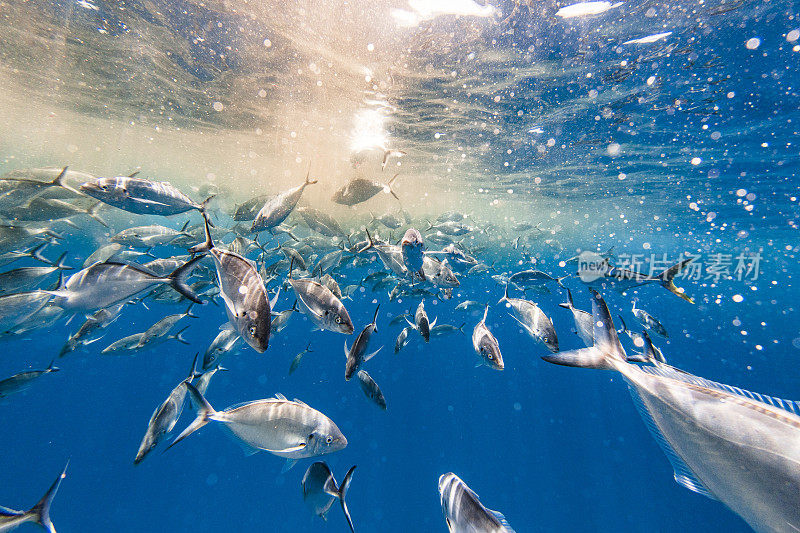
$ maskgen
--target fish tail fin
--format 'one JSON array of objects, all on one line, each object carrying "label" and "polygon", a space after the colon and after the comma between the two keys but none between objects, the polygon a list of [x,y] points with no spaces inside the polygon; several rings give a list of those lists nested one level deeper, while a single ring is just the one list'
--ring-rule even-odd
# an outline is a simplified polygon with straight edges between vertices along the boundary
[{"label": "fish tail fin", "polygon": [[185,312],[185,316],[189,318],[198,318],[200,317],[192,312],[192,307],[195,305],[193,301],[188,307],[186,311]]},{"label": "fish tail fin", "polygon": [[192,401],[197,408],[198,411],[196,419],[163,451],[165,452],[182,440],[206,425],[217,412],[213,408],[196,388],[192,384],[187,382],[185,385]]},{"label": "fish tail fin", "polygon": [[68,252],[65,251],[57,260],[55,265],[53,266],[59,270],[72,270],[73,268],[74,267],[67,266],[64,262]]},{"label": "fish tail fin", "polygon": [[567,274],[563,276],[556,279],[557,284],[561,287],[565,289],[566,289],[566,286],[561,282],[565,279],[569,278],[571,274]]},{"label": "fish tail fin", "polygon": [[179,342],[183,344],[190,345],[191,343],[185,339],[182,335],[183,332],[191,326],[189,326],[188,325],[183,328],[173,335],[170,336],[170,338],[174,339]]},{"label": "fish tail fin", "polygon": [[311,163],[309,162],[308,170],[307,171],[307,176],[306,174],[304,185],[310,185],[318,183],[318,179],[311,179],[310,177],[310,173]]},{"label": "fish tail fin", "polygon": [[338,497],[344,514],[352,533],[354,533],[354,527],[346,502],[346,495],[349,488],[353,473],[357,465],[354,465],[348,470],[338,490]]},{"label": "fish tail fin", "polygon": [[618,317],[620,321],[622,329],[618,330],[618,333],[624,333],[628,331],[628,329],[626,325],[622,316],[618,314]]},{"label": "fish tail fin", "polygon": [[688,302],[694,304],[694,300],[686,294],[682,288],[677,287],[674,283],[675,276],[680,272],[690,263],[696,258],[690,257],[666,269],[660,274],[658,276],[660,284],[669,291]]},{"label": "fish tail fin", "polygon": [[42,255],[43,250],[51,243],[45,241],[31,248],[25,252],[25,256],[27,256],[43,263],[52,265],[52,262]]},{"label": "fish tail fin", "polygon": [[60,486],[61,482],[66,477],[66,471],[69,463],[68,461],[62,472],[53,483],[48,490],[35,506],[29,510],[27,514],[31,516],[33,521],[38,524],[50,533],[56,533],[56,530],[50,518],[50,508],[53,500]]},{"label": "fish tail fin", "polygon": [[207,208],[211,200],[212,200],[218,195],[214,194],[206,198],[200,205],[200,211],[203,216],[212,227],[214,227],[213,222],[210,221],[207,216]]},{"label": "fish tail fin", "polygon": [[466,324],[466,322],[463,322],[458,328],[458,329],[462,334],[466,334],[465,333],[463,329]]},{"label": "fish tail fin", "polygon": [[504,291],[504,295],[498,302],[498,304],[500,304],[508,300],[508,291],[509,285],[510,284],[506,283]]},{"label": "fish tail fin", "polygon": [[618,337],[607,306],[601,295],[594,290],[590,289],[592,294],[593,334],[595,341],[593,346],[586,348],[551,354],[541,358],[546,361],[558,365],[586,368],[605,369],[616,369],[618,364],[625,361],[627,357]]},{"label": "fish tail fin", "polygon": [[376,332],[378,331],[376,322],[380,306],[380,304],[378,304],[375,311],[372,323],[375,324],[374,332]]},{"label": "fish tail fin", "polygon": [[177,268],[171,273],[168,275],[167,279],[172,288],[185,297],[195,303],[202,304],[202,301],[186,283],[186,280],[193,270],[197,262],[203,259],[204,255],[199,255]]},{"label": "fish tail fin", "polygon": [[395,180],[399,175],[400,174],[395,174],[386,184],[387,189],[388,187],[388,192],[396,199],[400,202],[400,199],[394,190],[393,191],[392,185]]},{"label": "fish tail fin", "polygon": [[188,227],[190,223],[190,220],[187,219],[187,220],[183,225],[179,231],[181,232],[179,233],[185,233],[185,232]]},{"label": "fish tail fin", "polygon": [[567,309],[571,309],[574,307],[572,295],[570,290],[568,288],[567,291],[568,295],[568,299],[567,303],[559,303],[558,305],[563,308]]},{"label": "fish tail fin", "polygon": [[107,228],[110,226],[105,222],[103,218],[98,215],[98,211],[106,205],[102,202],[97,202],[90,207],[86,212],[88,216],[96,221],[103,226]]},{"label": "fish tail fin", "polygon": [[64,178],[68,169],[68,166],[65,166],[56,177],[50,183],[51,186],[57,186],[64,187]]},{"label": "fish tail fin", "polygon": [[374,247],[374,241],[369,231],[365,227],[365,231],[367,235],[368,240],[368,244],[366,245],[362,248],[357,251],[356,254],[359,254],[373,247]]},{"label": "fish tail fin", "polygon": [[201,243],[190,248],[189,252],[193,254],[198,253],[206,252],[214,247],[214,244],[212,239],[210,230],[211,222],[205,211],[202,211],[205,227],[205,242]]}]

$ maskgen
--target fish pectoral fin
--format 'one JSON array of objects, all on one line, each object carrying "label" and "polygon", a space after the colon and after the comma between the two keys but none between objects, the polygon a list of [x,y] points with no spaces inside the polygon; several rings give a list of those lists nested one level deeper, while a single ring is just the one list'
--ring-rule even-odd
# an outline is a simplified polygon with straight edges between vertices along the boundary
[{"label": "fish pectoral fin", "polygon": [[364,361],[365,362],[369,361],[372,358],[376,355],[382,350],[383,346],[381,346],[375,351],[365,356]]},{"label": "fish pectoral fin", "polygon": [[285,473],[289,471],[297,463],[297,459],[287,459],[283,466],[281,470],[281,473]]},{"label": "fish pectoral fin", "polygon": [[345,339],[344,344],[344,354],[346,358],[349,357],[349,353],[350,351],[347,344],[347,342]]},{"label": "fish pectoral fin", "polygon": [[515,533],[515,531],[513,530],[503,514],[497,511],[486,509],[498,520],[508,533]]}]

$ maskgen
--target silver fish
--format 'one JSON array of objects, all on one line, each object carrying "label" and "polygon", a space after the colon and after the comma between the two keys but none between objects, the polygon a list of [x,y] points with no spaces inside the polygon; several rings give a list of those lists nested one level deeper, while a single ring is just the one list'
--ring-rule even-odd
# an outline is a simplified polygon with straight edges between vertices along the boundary
[{"label": "silver fish", "polygon": [[296,209],[310,229],[328,237],[335,237],[344,238],[346,234],[337,221],[329,215],[316,209],[309,207],[301,207]]},{"label": "silver fish", "polygon": [[237,206],[233,215],[233,220],[238,222],[245,221],[250,221],[254,220],[258,213],[265,203],[270,197],[267,193],[253,198]]},{"label": "silver fish", "polygon": [[64,200],[48,198],[34,197],[25,204],[5,211],[10,218],[20,221],[35,222],[61,220],[80,215],[86,215],[95,220],[103,226],[108,227],[108,225],[98,214],[99,209],[102,207],[102,203],[98,202],[89,207],[83,207]]},{"label": "silver fish", "polygon": [[794,467],[800,460],[800,448],[794,445],[800,438],[800,407],[797,403],[750,392],[686,373],[668,365],[640,366],[627,363],[607,306],[600,294],[592,290],[595,345],[589,348],[545,356],[546,361],[560,365],[615,370],[624,377],[640,414],[672,465],[675,480],[685,488],[718,500],[744,519],[757,532],[788,532],[800,529],[800,509],[796,504],[800,486],[800,471]]},{"label": "silver fish", "polygon": [[211,236],[209,219],[205,217],[206,231],[206,242],[193,248],[191,252],[208,252],[212,257],[216,266],[217,282],[230,323],[235,327],[239,335],[256,351],[262,354],[268,347],[271,330],[271,303],[268,298],[264,282],[254,264],[242,256],[221,248],[215,247]]},{"label": "silver fish", "polygon": [[88,317],[78,330],[78,331],[70,336],[59,353],[59,357],[63,357],[69,353],[75,350],[80,346],[85,346],[99,340],[102,336],[96,338],[95,333],[106,328],[118,318],[125,303],[120,303],[108,308],[98,310]]},{"label": "silver fish", "polygon": [[142,331],[122,338],[114,342],[102,350],[100,353],[106,355],[126,351],[124,352],[137,350],[140,341],[144,334]]},{"label": "silver fish", "polygon": [[33,381],[46,374],[61,370],[52,363],[44,370],[32,370],[19,373],[0,381],[0,400],[13,394],[21,392],[27,389],[31,386]]},{"label": "silver fish", "polygon": [[551,321],[536,304],[527,300],[508,297],[508,285],[506,285],[505,293],[498,303],[506,302],[512,311],[511,315],[533,339],[538,341],[545,345],[552,352],[558,352],[559,348],[557,336],[555,330]]},{"label": "silver fish", "polygon": [[305,182],[299,186],[280,193],[266,202],[257,215],[251,226],[251,232],[258,232],[276,227],[285,220],[296,206],[299,201],[306,186],[317,183],[317,180],[309,180],[310,170],[305,179]]},{"label": "silver fish", "polygon": [[113,262],[97,263],[81,270],[68,278],[62,287],[54,291],[49,291],[54,297],[54,303],[70,312],[87,312],[108,307],[132,297],[159,284],[168,284],[179,293],[197,303],[202,303],[186,284],[185,280],[201,257],[196,257],[166,276],[159,276],[143,266]]},{"label": "silver fish", "polygon": [[112,242],[131,247],[148,248],[155,246],[169,244],[180,236],[193,237],[189,234],[184,232],[189,223],[188,220],[181,230],[177,230],[160,225],[139,226],[125,229],[110,238]]},{"label": "silver fish", "polygon": [[[185,317],[194,318],[199,317],[191,312],[192,304],[185,312],[166,316],[148,328],[142,335],[136,348],[140,349],[146,346],[153,346],[161,340],[165,340],[172,327]],[[186,328],[177,333],[176,339],[182,340],[181,334]]]},{"label": "silver fish", "polygon": [[464,333],[463,328],[466,323],[462,323],[461,326],[457,327],[453,325],[447,324],[436,325],[430,329],[430,337],[435,338],[445,336],[453,333],[458,332]]},{"label": "silver fish", "polygon": [[165,435],[169,433],[174,427],[180,417],[184,404],[186,393],[186,384],[194,375],[194,364],[189,378],[182,381],[173,389],[165,400],[156,409],[152,414],[148,424],[146,432],[141,442],[133,464],[138,464],[155,448]]},{"label": "silver fish", "polygon": [[653,316],[644,310],[636,307],[637,299],[634,299],[632,303],[632,312],[641,325],[647,329],[655,332],[659,335],[665,338],[668,338],[668,334],[664,326]]},{"label": "silver fish", "polygon": [[567,288],[568,296],[568,302],[559,304],[560,307],[567,309],[572,313],[576,329],[576,333],[582,340],[587,347],[593,346],[594,342],[593,334],[594,322],[591,313],[579,309],[574,306],[571,291]]},{"label": "silver fish", "polygon": [[472,338],[473,347],[480,360],[476,366],[485,365],[496,370],[504,370],[504,363],[498,342],[485,323],[487,317],[489,306],[487,305],[482,319],[475,327],[473,331]]},{"label": "silver fish", "polygon": [[351,517],[345,500],[356,464],[350,468],[343,479],[341,486],[337,486],[334,476],[325,462],[315,462],[306,471],[301,482],[304,500],[314,514],[327,520],[327,513],[335,500],[339,501],[352,533],[355,533]]},{"label": "silver fish", "polygon": [[50,238],[56,241],[63,238],[48,228],[32,228],[16,225],[0,224],[0,253],[6,253],[16,251],[25,247],[38,239]]},{"label": "silver fish", "polygon": [[565,276],[560,278],[555,278],[546,273],[539,270],[527,270],[515,273],[510,276],[508,281],[523,289],[529,287],[538,286],[550,281],[554,281],[563,287],[562,280],[569,276]]},{"label": "silver fish", "polygon": [[412,327],[418,331],[425,341],[426,343],[429,342],[430,336],[430,328],[435,326],[438,317],[431,323],[424,308],[424,300],[422,300],[415,311],[415,321],[412,325],[411,321],[407,321]]},{"label": "silver fish", "polygon": [[410,342],[409,333],[415,328],[411,326],[408,326],[401,331],[396,340],[395,345],[394,352],[397,353]]},{"label": "silver fish", "polygon": [[0,533],[5,533],[14,530],[22,524],[31,522],[39,525],[49,533],[57,533],[50,517],[50,508],[53,500],[60,486],[61,482],[66,476],[67,467],[69,463],[67,463],[63,470],[37,504],[27,511],[18,511],[0,506]]},{"label": "silver fish", "polygon": [[480,302],[471,300],[467,300],[458,304],[454,309],[464,311],[470,312],[475,310],[484,308],[485,304]]},{"label": "silver fish", "polygon": [[203,357],[202,369],[206,370],[218,365],[222,357],[226,354],[234,350],[238,343],[242,340],[235,328],[229,326],[222,329],[212,342]]},{"label": "silver fish", "polygon": [[343,205],[352,206],[367,201],[380,192],[385,192],[390,194],[399,200],[399,198],[391,187],[398,174],[397,174],[384,184],[361,178],[356,178],[350,181],[343,187],[335,192],[331,199],[336,203]]},{"label": "silver fish", "polygon": [[310,341],[306,348],[302,351],[297,354],[293,359],[290,365],[289,372],[289,376],[299,367],[302,360],[305,354],[314,351],[310,349]]},{"label": "silver fish", "polygon": [[363,363],[375,356],[382,349],[382,345],[374,352],[367,354],[367,351],[372,334],[377,332],[376,320],[380,305],[377,305],[372,322],[363,328],[354,342],[351,348],[348,348],[346,340],[344,343],[344,350],[346,361],[345,380],[349,381]]},{"label": "silver fish", "polygon": [[197,210],[204,214],[208,203],[214,196],[207,198],[204,202],[199,204],[193,201],[168,182],[154,182],[133,176],[101,178],[81,184],[79,188],[81,192],[105,203],[132,213],[168,216],[182,213],[192,210]]},{"label": "silver fish", "polygon": [[52,295],[47,291],[38,290],[29,292],[0,296],[0,333],[3,333],[19,326],[35,315],[51,301]]},{"label": "silver fish", "polygon": [[443,513],[450,533],[514,533],[504,516],[499,512],[490,510],[483,506],[478,497],[458,476],[451,472],[440,476],[438,486]]},{"label": "silver fish", "polygon": [[385,398],[379,387],[375,381],[364,369],[358,371],[357,375],[362,392],[374,403],[383,410],[387,410],[387,406]]},{"label": "silver fish", "polygon": [[57,260],[56,264],[51,266],[23,267],[0,273],[0,295],[4,294],[24,292],[31,290],[41,285],[47,277],[54,272],[73,269],[64,263],[67,252],[64,252]]},{"label": "silver fish", "polygon": [[460,286],[460,282],[449,267],[446,260],[443,263],[430,256],[424,256],[422,270],[424,274],[424,279],[432,283],[435,287],[454,288]]},{"label": "silver fish", "polygon": [[401,241],[401,246],[403,262],[408,271],[414,273],[419,272],[423,269],[424,248],[424,242],[422,236],[418,230],[410,227],[405,233]]},{"label": "silver fish", "polygon": [[289,281],[296,295],[300,311],[308,317],[319,329],[342,333],[348,335],[353,333],[354,327],[345,306],[328,288],[316,281],[309,279],[294,279],[290,277]]},{"label": "silver fish", "polygon": [[211,421],[221,422],[242,445],[248,453],[255,453],[262,450],[287,459],[287,469],[292,467],[297,459],[314,457],[338,451],[347,446],[347,440],[333,421],[320,412],[297,400],[290,401],[280,395],[270,399],[258,400],[231,407],[223,411],[215,411],[195,387],[187,383],[187,388],[191,399],[198,409],[197,417],[170,445],[170,448]]}]

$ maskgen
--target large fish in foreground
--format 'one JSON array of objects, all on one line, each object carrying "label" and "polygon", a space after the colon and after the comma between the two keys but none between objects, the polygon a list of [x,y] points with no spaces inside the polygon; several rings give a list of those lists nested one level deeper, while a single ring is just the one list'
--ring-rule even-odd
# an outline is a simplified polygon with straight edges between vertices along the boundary
[{"label": "large fish in foreground", "polygon": [[186,383],[190,397],[198,409],[197,417],[173,442],[169,447],[173,446],[211,421],[220,422],[226,428],[248,453],[255,453],[262,450],[287,459],[286,471],[299,459],[318,456],[339,451],[347,446],[347,440],[333,421],[323,414],[298,400],[289,401],[280,394],[273,398],[254,401],[234,406],[222,411],[216,411],[193,385]]},{"label": "large fish in foreground", "polygon": [[35,506],[27,511],[18,511],[0,506],[0,533],[10,532],[25,523],[32,522],[37,524],[50,533],[56,533],[56,530],[50,518],[50,508],[53,500],[60,486],[61,481],[66,477],[67,464],[62,472]]},{"label": "large fish in foreground", "polygon": [[508,297],[508,284],[506,284],[505,292],[503,297],[498,303],[507,303],[511,311],[512,318],[514,318],[532,338],[542,343],[552,352],[558,352],[559,348],[557,336],[552,322],[538,306],[533,302],[524,299],[512,298]]},{"label": "large fish in foreground", "polygon": [[207,252],[213,257],[216,268],[217,281],[231,327],[252,347],[260,353],[264,352],[268,347],[271,330],[271,304],[268,298],[264,282],[254,264],[238,254],[215,246],[212,240],[209,221],[206,217],[206,242],[191,249],[192,252]]},{"label": "large fish in foreground", "polygon": [[79,188],[81,192],[114,207],[136,214],[169,216],[195,210],[205,213],[206,206],[213,196],[209,197],[203,203],[196,203],[168,182],[154,182],[146,179],[134,177],[135,175],[124,177],[101,178],[81,184]]},{"label": "large fish in foreground", "polygon": [[476,354],[480,359],[479,363],[475,366],[485,365],[496,370],[504,370],[504,363],[498,342],[485,323],[488,313],[489,306],[487,304],[482,320],[475,326],[472,336],[473,347]]},{"label": "large fish in foreground", "polygon": [[352,533],[355,533],[351,517],[345,499],[356,465],[350,467],[343,480],[341,486],[337,486],[336,480],[326,462],[314,462],[307,470],[302,480],[303,499],[314,514],[327,520],[327,514],[335,500],[339,500],[346,519]]},{"label": "large fish in foreground", "polygon": [[757,532],[795,532],[800,530],[800,420],[800,404],[750,392],[689,374],[665,364],[640,366],[628,363],[605,302],[597,292],[592,291],[595,344],[591,347],[542,357],[548,362],[568,366],[616,370],[622,374],[643,419],[673,466],[675,480],[684,487],[722,502],[741,517]]},{"label": "large fish in foreground", "polygon": [[450,533],[514,533],[504,516],[499,512],[490,510],[482,505],[477,495],[454,473],[448,473],[440,476],[438,485],[443,513]]}]

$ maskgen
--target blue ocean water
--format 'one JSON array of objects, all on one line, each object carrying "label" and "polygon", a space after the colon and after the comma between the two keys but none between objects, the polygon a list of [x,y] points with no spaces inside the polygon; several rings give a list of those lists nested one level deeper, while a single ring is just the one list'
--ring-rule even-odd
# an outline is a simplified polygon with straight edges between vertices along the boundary
[{"label": "blue ocean water", "polygon": [[[245,346],[226,358],[205,396],[216,409],[277,394],[300,399],[330,417],[347,436],[348,448],[324,457],[338,480],[358,464],[347,500],[357,531],[446,531],[437,490],[439,475],[455,471],[488,507],[502,512],[516,531],[615,531],[750,530],[727,507],[675,484],[668,461],[641,421],[622,378],[613,372],[552,366],[539,359],[549,352],[529,337],[499,302],[505,287],[492,277],[534,267],[558,277],[575,272],[565,261],[579,252],[614,249],[617,263],[669,266],[685,254],[698,255],[696,271],[676,283],[696,300],[693,306],[654,284],[627,291],[602,290],[611,310],[633,328],[632,298],[664,324],[670,338],[653,337],[670,364],[699,376],[782,398],[800,399],[796,366],[800,343],[797,314],[798,31],[797,6],[790,2],[626,2],[598,14],[567,19],[555,14],[569,2],[497,3],[491,16],[474,16],[470,1],[445,3],[431,15],[404,2],[209,3],[189,2],[81,2],[10,2],[2,8],[0,92],[8,105],[0,114],[0,171],[64,166],[98,175],[125,175],[140,167],[145,178],[170,181],[198,201],[211,188],[220,194],[210,210],[218,226],[230,228],[232,207],[258,194],[272,194],[299,184],[309,163],[321,184],[308,188],[303,202],[334,215],[350,233],[368,227],[395,241],[411,225],[423,230],[445,211],[465,212],[473,230],[459,242],[492,269],[464,276],[450,298],[426,297],[429,317],[465,330],[426,343],[413,331],[411,343],[395,355],[393,345],[404,324],[388,325],[392,317],[415,310],[419,297],[390,298],[367,283],[344,301],[358,333],[381,304],[373,345],[384,349],[364,365],[387,397],[385,413],[367,400],[355,381],[344,381],[343,334],[317,331],[297,312],[262,355]],[[325,521],[309,513],[299,484],[311,458],[282,473],[283,460],[264,452],[249,457],[213,423],[169,451],[163,442],[139,466],[132,463],[152,412],[188,373],[195,354],[204,352],[227,319],[219,298],[192,309],[200,317],[182,319],[188,345],[172,341],[132,355],[100,355],[102,348],[187,307],[146,300],[126,307],[101,340],[61,359],[56,355],[84,317],[65,317],[21,335],[3,335],[0,379],[54,362],[61,369],[0,402],[0,504],[21,510],[35,503],[69,459],[69,470],[51,510],[58,531],[347,531],[347,525],[336,503]],[[110,230],[83,216],[48,224],[65,238],[45,251],[50,260],[67,251],[67,264],[76,267],[111,235],[133,225],[201,223],[198,212],[168,218],[131,215],[109,207],[102,211]],[[388,194],[351,209],[331,204],[331,193],[360,173],[382,182],[400,172],[396,190],[410,221],[392,233],[369,216],[400,211]],[[467,299],[490,304],[487,325],[501,344],[505,371],[477,367],[470,335],[483,312],[454,309]],[[581,347],[563,291],[550,282],[547,292],[527,293],[555,324],[562,351]],[[332,274],[343,288],[382,268],[377,259],[362,266],[350,259]],[[566,280],[580,309],[591,308],[585,284],[575,275]],[[381,171],[381,149],[389,147],[407,152]],[[163,245],[151,250],[159,258],[184,253],[185,249]],[[665,31],[673,33],[652,43],[624,43]],[[310,343],[299,369],[289,376],[289,363]],[[193,419],[188,401],[173,437]],[[312,234],[297,215],[291,215],[300,239]],[[295,297],[285,288],[276,309],[289,309]],[[541,230],[514,230],[519,221],[539,225]],[[3,271],[36,262],[23,259]]]}]

